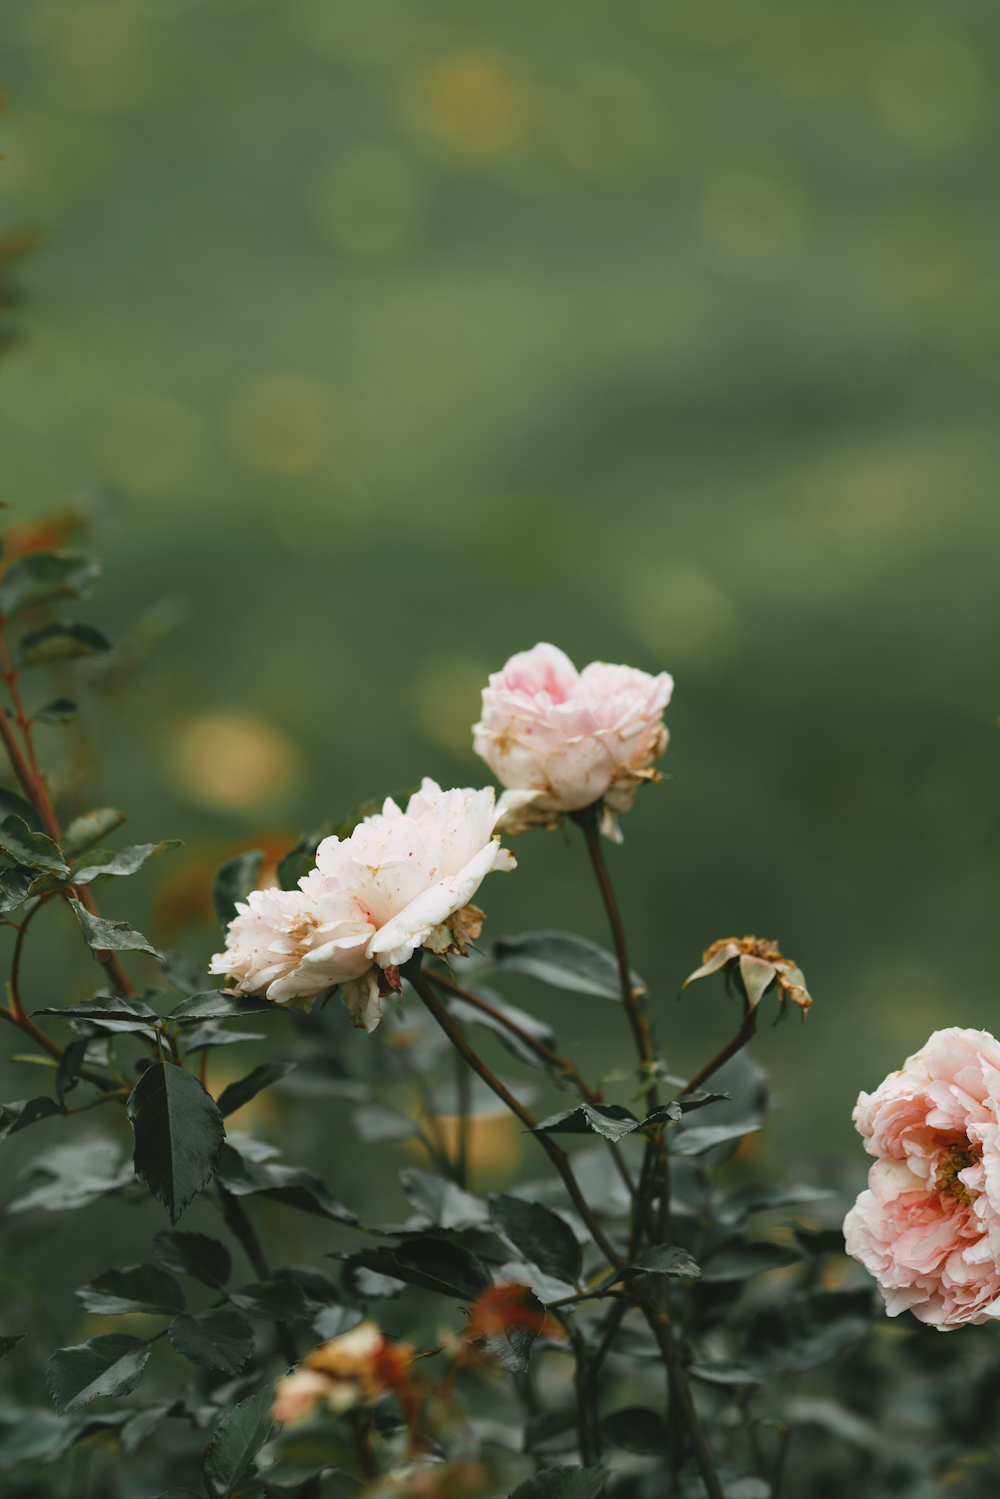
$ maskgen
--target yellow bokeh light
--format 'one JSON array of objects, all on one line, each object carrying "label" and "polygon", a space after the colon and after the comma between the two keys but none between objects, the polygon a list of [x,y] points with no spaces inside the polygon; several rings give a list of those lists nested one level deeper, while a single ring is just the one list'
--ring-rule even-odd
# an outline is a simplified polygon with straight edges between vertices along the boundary
[{"label": "yellow bokeh light", "polygon": [[107,476],[129,492],[148,497],[167,495],[192,478],[200,466],[202,455],[202,436],[198,417],[188,407],[170,397],[155,393],[138,393],[117,401],[108,407],[98,422],[94,442],[95,452]]},{"label": "yellow bokeh light", "polygon": [[910,41],[887,56],[872,76],[872,90],[878,109],[894,134],[909,145],[928,150],[947,149],[963,141],[980,117],[985,91],[982,69],[974,55],[963,46],[945,39],[927,38]]},{"label": "yellow bokeh light", "polygon": [[192,800],[208,806],[238,811],[250,809],[286,790],[296,779],[300,765],[298,751],[288,738],[279,730],[257,716],[247,713],[216,711],[188,720],[173,741],[172,771],[179,789]]},{"label": "yellow bokeh light", "polygon": [[417,127],[434,140],[457,154],[486,158],[506,156],[521,148],[534,123],[534,103],[529,85],[504,60],[473,54],[447,57],[424,69],[415,77],[409,96],[409,112]]},{"label": "yellow bokeh light", "polygon": [[234,455],[248,467],[272,474],[289,477],[302,477],[313,473],[322,467],[328,456],[333,434],[333,398],[327,388],[316,381],[294,374],[276,373],[259,378],[244,389],[232,404],[228,420],[228,439]]}]

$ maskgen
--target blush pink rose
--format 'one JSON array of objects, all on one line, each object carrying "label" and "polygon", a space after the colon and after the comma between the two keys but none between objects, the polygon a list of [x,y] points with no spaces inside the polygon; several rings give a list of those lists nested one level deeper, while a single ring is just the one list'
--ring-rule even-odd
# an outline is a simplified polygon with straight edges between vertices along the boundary
[{"label": "blush pink rose", "polygon": [[986,1032],[950,1027],[933,1033],[925,1047],[885,1080],[873,1095],[861,1094],[853,1116],[870,1154],[878,1157],[869,1174],[869,1189],[861,1194],[843,1224],[848,1251],[877,1279],[890,1317],[908,1309],[920,1320],[943,1330],[1000,1316],[1000,1044]]},{"label": "blush pink rose", "polygon": [[316,994],[337,983],[357,1025],[371,1032],[383,1014],[378,971],[405,963],[420,946],[441,953],[456,941],[449,922],[468,905],[487,872],[516,868],[512,853],[500,847],[493,787],[444,791],[427,777],[403,811],[389,798],[380,814],[365,819],[345,841],[332,836],[318,845],[316,867],[300,880],[298,891],[252,891],[228,929],[225,951],[212,959],[212,972],[226,975],[237,994],[262,994],[273,1001],[307,1010]]},{"label": "blush pink rose", "polygon": [[614,815],[631,809],[638,785],[661,778],[651,765],[665,750],[669,735],[662,718],[674,684],[666,671],[654,677],[631,667],[594,662],[579,672],[563,651],[542,642],[531,650],[514,655],[483,691],[481,720],[474,726],[474,748],[509,792],[501,800],[504,830],[517,833],[533,827],[555,828],[563,815],[604,799],[603,831],[620,841]]}]

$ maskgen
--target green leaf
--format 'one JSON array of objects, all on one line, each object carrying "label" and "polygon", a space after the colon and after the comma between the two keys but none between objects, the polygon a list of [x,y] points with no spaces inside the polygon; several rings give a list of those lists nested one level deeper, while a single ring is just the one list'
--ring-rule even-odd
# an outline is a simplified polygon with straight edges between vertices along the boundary
[{"label": "green leaf", "polygon": [[126,1113],[135,1135],[134,1172],[165,1207],[173,1224],[181,1213],[214,1172],[224,1141],[224,1125],[217,1105],[198,1080],[181,1066],[159,1063],[146,1069],[128,1098]]},{"label": "green leaf", "polygon": [[318,1477],[330,1465],[325,1462],[311,1462],[278,1460],[257,1471],[257,1479],[267,1487],[275,1488],[281,1491],[292,1491],[299,1492],[305,1484]]},{"label": "green leaf", "polygon": [[604,1442],[639,1456],[663,1456],[669,1453],[669,1434],[665,1421],[656,1411],[643,1407],[628,1407],[604,1417],[600,1422],[600,1431]]},{"label": "green leaf", "polygon": [[762,1382],[763,1376],[743,1364],[729,1360],[693,1361],[689,1368],[691,1374],[704,1382],[729,1386],[756,1385]]},{"label": "green leaf", "polygon": [[196,1495],[195,1492],[185,1487],[172,1487],[162,1492],[154,1498],[157,1499],[200,1499],[200,1496]]},{"label": "green leaf", "polygon": [[229,1294],[232,1303],[253,1317],[275,1320],[291,1320],[304,1318],[308,1311],[307,1301],[301,1286],[289,1279],[276,1279],[251,1284]]},{"label": "green leaf", "polygon": [[846,1253],[845,1239],[842,1227],[824,1228],[809,1228],[797,1223],[783,1226],[791,1226],[796,1240],[803,1251],[810,1256],[823,1256],[831,1254],[842,1255]]},{"label": "green leaf", "polygon": [[228,1030],[213,1019],[184,1031],[182,1038],[182,1051],[184,1055],[191,1055],[196,1052],[218,1047],[266,1039],[263,1033],[235,1031]]},{"label": "green leaf", "polygon": [[[454,1019],[462,1024],[479,1024],[494,1033],[506,1049],[527,1065],[543,1069],[548,1065],[542,1057],[500,1019],[460,999],[452,999],[447,1006]],[[494,991],[484,988],[469,990],[489,1003],[498,1015],[510,1021],[522,1031],[554,1053],[558,1050],[557,1038],[550,1026],[524,1011],[508,1004]]]},{"label": "green leaf", "polygon": [[93,883],[101,883],[114,877],[127,877],[136,873],[153,858],[164,852],[173,850],[184,845],[181,840],[165,840],[155,844],[144,844],[132,845],[117,853],[105,863],[74,869],[73,874],[73,883],[78,886]]},{"label": "green leaf", "polygon": [[0,1335],[0,1359],[4,1358],[8,1354],[14,1350],[28,1335],[24,1333],[16,1334]]},{"label": "green leaf", "polygon": [[284,1077],[295,1068],[296,1062],[268,1061],[257,1066],[250,1074],[226,1087],[218,1099],[218,1106],[223,1117],[227,1117],[243,1106],[260,1092]]},{"label": "green leaf", "polygon": [[754,1121],[745,1121],[734,1124],[700,1126],[670,1133],[670,1152],[682,1156],[694,1156],[703,1154],[723,1144],[740,1139],[747,1134],[757,1132],[761,1129],[761,1123]]},{"label": "green leaf", "polygon": [[228,1145],[220,1158],[218,1175],[224,1186],[236,1196],[261,1195],[316,1215],[353,1225],[358,1222],[357,1216],[331,1196],[320,1177],[306,1169],[246,1160]]},{"label": "green leaf", "polygon": [[188,1275],[215,1289],[224,1289],[231,1272],[231,1260],[228,1250],[220,1241],[198,1232],[161,1230],[154,1235],[152,1243],[153,1255],[165,1268],[175,1273]]},{"label": "green leaf", "polygon": [[242,854],[223,863],[217,870],[213,885],[213,895],[216,911],[224,928],[237,916],[236,902],[245,903],[249,894],[255,887],[263,857],[263,850],[254,850]]},{"label": "green leaf", "polygon": [[559,1410],[540,1411],[529,1419],[525,1425],[523,1439],[523,1452],[535,1455],[546,1455],[561,1454],[576,1450],[579,1444],[578,1418],[575,1411]]},{"label": "green leaf", "polygon": [[65,1049],[58,1063],[55,1082],[57,1095],[61,1101],[67,1092],[71,1091],[78,1083],[80,1070],[84,1063],[87,1047],[89,1043],[85,1037],[71,1042]]},{"label": "green leaf", "polygon": [[490,1282],[490,1278],[478,1257],[468,1249],[444,1239],[420,1237],[394,1248],[363,1249],[346,1258],[348,1265],[355,1265],[427,1290],[475,1299]]},{"label": "green leaf", "polygon": [[442,1177],[425,1172],[415,1167],[404,1167],[398,1175],[408,1200],[426,1220],[426,1226],[460,1230],[470,1228],[487,1227],[490,1214],[485,1203]]},{"label": "green leaf", "polygon": [[211,979],[208,973],[195,961],[182,954],[168,951],[156,954],[162,970],[169,983],[183,994],[189,997],[197,995],[211,990]]},{"label": "green leaf", "polygon": [[632,1268],[648,1273],[660,1274],[684,1278],[700,1278],[702,1273],[697,1263],[689,1253],[678,1246],[661,1244],[646,1248],[632,1263]]},{"label": "green leaf", "polygon": [[242,996],[226,994],[221,990],[209,990],[191,996],[174,1007],[165,1018],[169,1021],[178,1021],[186,1019],[201,1019],[240,1017],[261,1013],[288,1013],[284,1008],[272,1002],[259,998],[246,998]]},{"label": "green leaf", "polygon": [[224,1499],[240,1486],[240,1482],[248,1472],[253,1459],[267,1441],[272,1426],[271,1407],[274,1398],[272,1387],[268,1385],[232,1408],[220,1421],[206,1455],[204,1473],[206,1486],[213,1499]]},{"label": "green leaf", "polygon": [[107,807],[93,810],[74,819],[64,831],[60,843],[64,855],[70,859],[78,857],[127,820],[125,814]]},{"label": "green leaf", "polygon": [[121,1150],[115,1141],[99,1137],[77,1144],[56,1146],[34,1158],[22,1174],[32,1177],[51,1178],[7,1205],[7,1213],[13,1213],[35,1209],[58,1211],[83,1207],[135,1179],[131,1161],[119,1166]]},{"label": "green leaf", "polygon": [[793,1296],[766,1308],[756,1316],[749,1329],[745,1361],[759,1374],[769,1376],[811,1369],[827,1362],[867,1334],[871,1316],[871,1296],[868,1290],[854,1292],[810,1291]]},{"label": "green leaf", "polygon": [[294,1283],[301,1291],[305,1299],[306,1311],[312,1314],[330,1305],[339,1304],[340,1297],[336,1287],[322,1272],[306,1266],[286,1266],[275,1271],[275,1279]]},{"label": "green leaf", "polygon": [[175,1350],[194,1363],[207,1368],[221,1370],[233,1376],[240,1373],[253,1351],[254,1341],[250,1324],[237,1312],[228,1307],[208,1308],[197,1314],[183,1314],[175,1317],[170,1325],[168,1336]]},{"label": "green leaf", "polygon": [[373,1104],[360,1107],[351,1113],[351,1121],[358,1136],[364,1143],[395,1142],[414,1137],[420,1132],[419,1124],[412,1116],[387,1105]]},{"label": "green leaf", "polygon": [[143,1441],[158,1431],[167,1417],[172,1414],[181,1414],[183,1410],[182,1402],[169,1402],[141,1409],[131,1416],[121,1428],[120,1437],[123,1450],[129,1454],[134,1453]]},{"label": "green leaf", "polygon": [[48,1096],[40,1096],[33,1099],[24,1101],[16,1101],[0,1106],[0,1141],[42,1119],[60,1112],[60,1105]]},{"label": "green leaf", "polygon": [[542,1204],[502,1193],[489,1197],[490,1219],[497,1232],[512,1244],[517,1251],[544,1274],[573,1285],[578,1285],[582,1271],[582,1249],[569,1225],[560,1217]]},{"label": "green leaf", "polygon": [[38,875],[37,869],[20,866],[0,870],[0,913],[6,913],[18,907],[32,891]]},{"label": "green leaf", "polygon": [[828,1200],[834,1195],[831,1191],[802,1184],[786,1185],[774,1182],[751,1183],[728,1195],[717,1204],[716,1215],[720,1222],[731,1224],[741,1223],[752,1213],[763,1210]]},{"label": "green leaf", "polygon": [[602,1491],[610,1475],[610,1469],[599,1467],[557,1466],[545,1469],[531,1476],[510,1493],[509,1499],[595,1499]]},{"label": "green leaf", "polygon": [[66,697],[59,697],[37,709],[32,716],[34,722],[50,725],[60,725],[70,721],[76,717],[78,710],[78,704]]},{"label": "green leaf", "polygon": [[20,611],[62,598],[86,598],[103,569],[100,562],[83,554],[59,550],[29,553],[15,558],[9,565],[0,583],[0,613],[10,618]]},{"label": "green leaf", "polygon": [[10,1468],[23,1461],[40,1458],[50,1461],[53,1454],[59,1455],[64,1440],[67,1423],[48,1410],[5,1405],[0,1407],[0,1468]]},{"label": "green leaf", "polygon": [[154,1024],[160,1022],[156,1012],[145,1002],[133,996],[120,996],[105,990],[99,990],[89,999],[64,1007],[45,1007],[33,1012],[33,1015],[50,1015],[68,1019],[80,1018],[100,1020],[122,1020],[133,1019]]},{"label": "green leaf", "polygon": [[[491,959],[502,970],[527,974],[553,987],[621,1002],[622,993],[617,960],[609,951],[590,940],[569,932],[543,930],[498,939],[492,946]],[[633,970],[631,976],[632,988],[645,995],[647,985]]]},{"label": "green leaf", "polygon": [[69,902],[77,916],[86,942],[94,951],[145,951],[156,957],[156,951],[143,935],[126,922],[116,922],[92,916],[77,899],[70,897]]},{"label": "green leaf", "polygon": [[153,1265],[144,1263],[104,1272],[77,1290],[76,1295],[86,1310],[105,1315],[136,1313],[171,1316],[184,1309],[184,1297],[181,1288],[171,1275]]},{"label": "green leaf", "polygon": [[364,1318],[364,1312],[358,1307],[336,1305],[327,1307],[317,1313],[312,1322],[313,1333],[320,1341],[327,1341],[339,1336],[357,1326]]},{"label": "green leaf", "polygon": [[39,812],[32,804],[6,788],[0,788],[0,820],[12,814],[20,817],[33,832],[44,832],[44,824]]},{"label": "green leaf", "polygon": [[531,1132],[540,1133],[584,1134],[597,1133],[607,1139],[617,1141],[641,1126],[641,1121],[625,1107],[620,1105],[593,1105],[584,1103],[550,1117],[540,1122]]},{"label": "green leaf", "polygon": [[706,1258],[702,1266],[702,1282],[708,1284],[742,1280],[772,1270],[798,1263],[802,1257],[799,1251],[765,1241],[758,1241],[730,1246],[717,1251]]},{"label": "green leaf", "polygon": [[44,833],[32,831],[21,817],[12,814],[5,817],[0,825],[0,847],[20,865],[52,871],[61,874],[68,873],[69,866],[65,862],[58,845]]},{"label": "green leaf", "polygon": [[82,1344],[57,1350],[50,1359],[47,1374],[47,1386],[60,1415],[79,1409],[94,1399],[107,1396],[118,1397],[128,1394],[138,1385],[151,1352],[151,1345],[148,1341],[124,1334],[98,1335]]},{"label": "green leaf", "polygon": [[92,626],[80,622],[62,619],[55,621],[28,632],[22,637],[15,655],[15,663],[20,669],[52,661],[84,657],[104,656],[111,653],[113,646],[104,634]]}]

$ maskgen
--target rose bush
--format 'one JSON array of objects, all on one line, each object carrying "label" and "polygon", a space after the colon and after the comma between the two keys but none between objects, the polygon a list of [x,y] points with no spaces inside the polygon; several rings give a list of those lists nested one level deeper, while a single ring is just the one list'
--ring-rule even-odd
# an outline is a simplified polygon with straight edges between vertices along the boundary
[{"label": "rose bush", "polygon": [[[212,973],[226,975],[233,991],[308,1010],[316,994],[337,984],[356,1024],[371,1032],[383,1014],[379,972],[406,962],[420,946],[439,953],[462,948],[465,939],[454,924],[488,872],[516,868],[516,861],[493,831],[499,815],[492,788],[443,790],[428,777],[402,810],[388,797],[380,814],[365,819],[347,840],[332,836],[319,843],[315,868],[300,879],[298,891],[253,890],[228,929],[225,951],[212,957]],[[477,935],[483,914],[474,909],[465,919],[470,935]]]},{"label": "rose bush", "polygon": [[534,827],[555,828],[563,816],[603,800],[602,831],[619,840],[615,815],[631,809],[638,785],[661,778],[652,766],[666,748],[669,735],[662,718],[673,689],[673,678],[665,671],[655,677],[631,667],[594,662],[579,673],[568,657],[553,645],[543,643],[511,657],[483,690],[481,719],[473,728],[474,747],[509,793],[501,799],[503,829],[515,833]]},{"label": "rose bush", "polygon": [[916,1318],[943,1331],[1000,1316],[1000,1044],[986,1032],[953,1027],[935,1032],[921,1051],[907,1059],[901,1071],[889,1075],[872,1096],[862,1091],[854,1113],[855,1123],[876,1163],[869,1172],[869,1190],[861,1193],[844,1224],[847,1249],[876,1279],[891,1317],[909,1309]]}]

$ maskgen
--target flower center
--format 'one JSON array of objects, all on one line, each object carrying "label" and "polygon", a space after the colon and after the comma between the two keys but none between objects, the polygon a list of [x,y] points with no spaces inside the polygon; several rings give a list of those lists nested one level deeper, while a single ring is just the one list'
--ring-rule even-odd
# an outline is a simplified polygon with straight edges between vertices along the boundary
[{"label": "flower center", "polygon": [[938,1191],[951,1197],[969,1206],[975,1197],[958,1177],[958,1173],[967,1168],[978,1164],[981,1155],[966,1141],[952,1143],[944,1147],[948,1157],[938,1169],[935,1178],[935,1186]]}]

